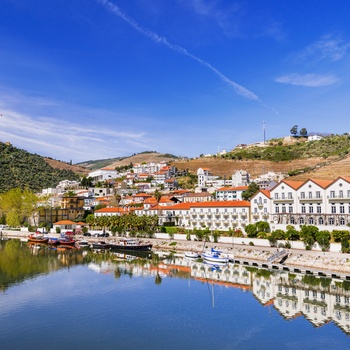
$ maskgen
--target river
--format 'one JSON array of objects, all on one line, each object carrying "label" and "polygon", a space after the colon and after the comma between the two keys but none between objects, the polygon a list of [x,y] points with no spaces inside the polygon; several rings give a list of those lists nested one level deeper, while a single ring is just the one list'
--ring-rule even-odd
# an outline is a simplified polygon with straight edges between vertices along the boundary
[{"label": "river", "polygon": [[345,349],[350,347],[350,281],[290,273],[285,271],[273,271],[235,264],[214,267],[205,263],[172,255],[159,256],[152,254],[136,257],[130,254],[76,250],[57,251],[45,246],[30,246],[17,240],[0,241],[0,339],[1,349],[210,349]]}]

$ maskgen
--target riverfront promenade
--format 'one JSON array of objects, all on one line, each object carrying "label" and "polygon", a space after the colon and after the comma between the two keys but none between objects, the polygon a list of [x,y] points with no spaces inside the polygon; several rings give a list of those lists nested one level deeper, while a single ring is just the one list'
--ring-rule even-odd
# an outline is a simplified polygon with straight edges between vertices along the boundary
[{"label": "riverfront promenade", "polygon": [[[211,248],[215,248],[221,250],[230,256],[234,261],[253,266],[272,268],[292,271],[297,270],[309,272],[315,274],[322,275],[321,272],[331,276],[334,272],[350,280],[350,254],[346,254],[332,251],[328,252],[323,252],[318,250],[292,249],[286,249],[284,255],[279,259],[271,260],[276,254],[281,248],[278,249],[275,247],[254,245],[225,243],[221,242],[217,243],[212,242],[190,241],[177,239],[151,238],[144,238],[143,241],[150,241],[153,245],[153,251],[170,251],[181,254],[185,251],[195,251],[200,253]],[[29,232],[4,230],[1,236],[9,238],[18,238],[26,241]],[[91,242],[101,240],[101,238],[76,236],[76,239],[84,238]],[[111,237],[102,239],[105,241],[113,241],[118,240],[118,237]],[[50,234],[53,236],[59,237],[59,234]]]}]

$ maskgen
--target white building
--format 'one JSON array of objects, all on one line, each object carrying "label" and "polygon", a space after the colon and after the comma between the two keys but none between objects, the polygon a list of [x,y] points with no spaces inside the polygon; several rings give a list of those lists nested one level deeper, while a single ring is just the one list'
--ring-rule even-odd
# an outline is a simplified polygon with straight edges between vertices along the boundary
[{"label": "white building", "polygon": [[248,186],[241,186],[239,187],[225,187],[219,188],[216,192],[216,200],[221,201],[242,200],[242,193],[247,190],[248,190]]},{"label": "white building", "polygon": [[89,173],[88,176],[92,178],[94,183],[107,181],[110,180],[117,178],[119,175],[118,171],[114,170],[116,169],[108,168],[102,168],[100,169]]}]

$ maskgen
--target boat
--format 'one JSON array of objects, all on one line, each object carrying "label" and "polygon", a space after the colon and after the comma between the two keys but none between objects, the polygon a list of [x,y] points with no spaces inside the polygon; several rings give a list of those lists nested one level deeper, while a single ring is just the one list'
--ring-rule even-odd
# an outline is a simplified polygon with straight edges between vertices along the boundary
[{"label": "boat", "polygon": [[48,237],[45,237],[41,234],[36,233],[34,234],[30,234],[28,237],[28,242],[33,243],[47,243],[49,239]]},{"label": "boat", "polygon": [[206,252],[202,253],[202,258],[206,260],[211,262],[224,263],[228,263],[229,261],[229,257],[226,255],[222,254],[222,251],[212,248],[211,249],[209,252]]},{"label": "boat", "polygon": [[200,255],[196,252],[190,251],[186,251],[184,254],[185,257],[188,258],[195,259],[200,257]]},{"label": "boat", "polygon": [[127,238],[119,240],[119,242],[111,244],[110,246],[112,249],[121,250],[135,250],[148,251],[152,249],[152,245],[151,243],[143,242],[139,240]]},{"label": "boat", "polygon": [[59,244],[59,242],[58,238],[50,237],[49,236],[47,243],[50,245],[55,245]]},{"label": "boat", "polygon": [[80,248],[86,248],[90,247],[90,243],[86,240],[78,240],[80,241],[76,241],[76,245]]},{"label": "boat", "polygon": [[76,242],[77,241],[69,237],[61,237],[59,238],[58,239],[58,244],[61,245],[67,245],[71,246],[75,245]]},{"label": "boat", "polygon": [[103,250],[108,249],[110,248],[110,244],[105,242],[106,241],[99,241],[97,242],[93,242],[91,246],[94,249],[99,249]]}]

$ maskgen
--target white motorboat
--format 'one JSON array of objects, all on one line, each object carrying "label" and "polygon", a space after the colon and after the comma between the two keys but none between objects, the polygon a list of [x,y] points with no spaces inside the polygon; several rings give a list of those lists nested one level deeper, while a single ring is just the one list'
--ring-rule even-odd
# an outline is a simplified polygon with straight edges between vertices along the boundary
[{"label": "white motorboat", "polygon": [[218,250],[211,248],[212,249],[208,252],[206,252],[202,253],[202,258],[208,261],[212,262],[223,263],[228,263],[229,261],[229,257],[226,255],[221,253],[223,252]]}]

